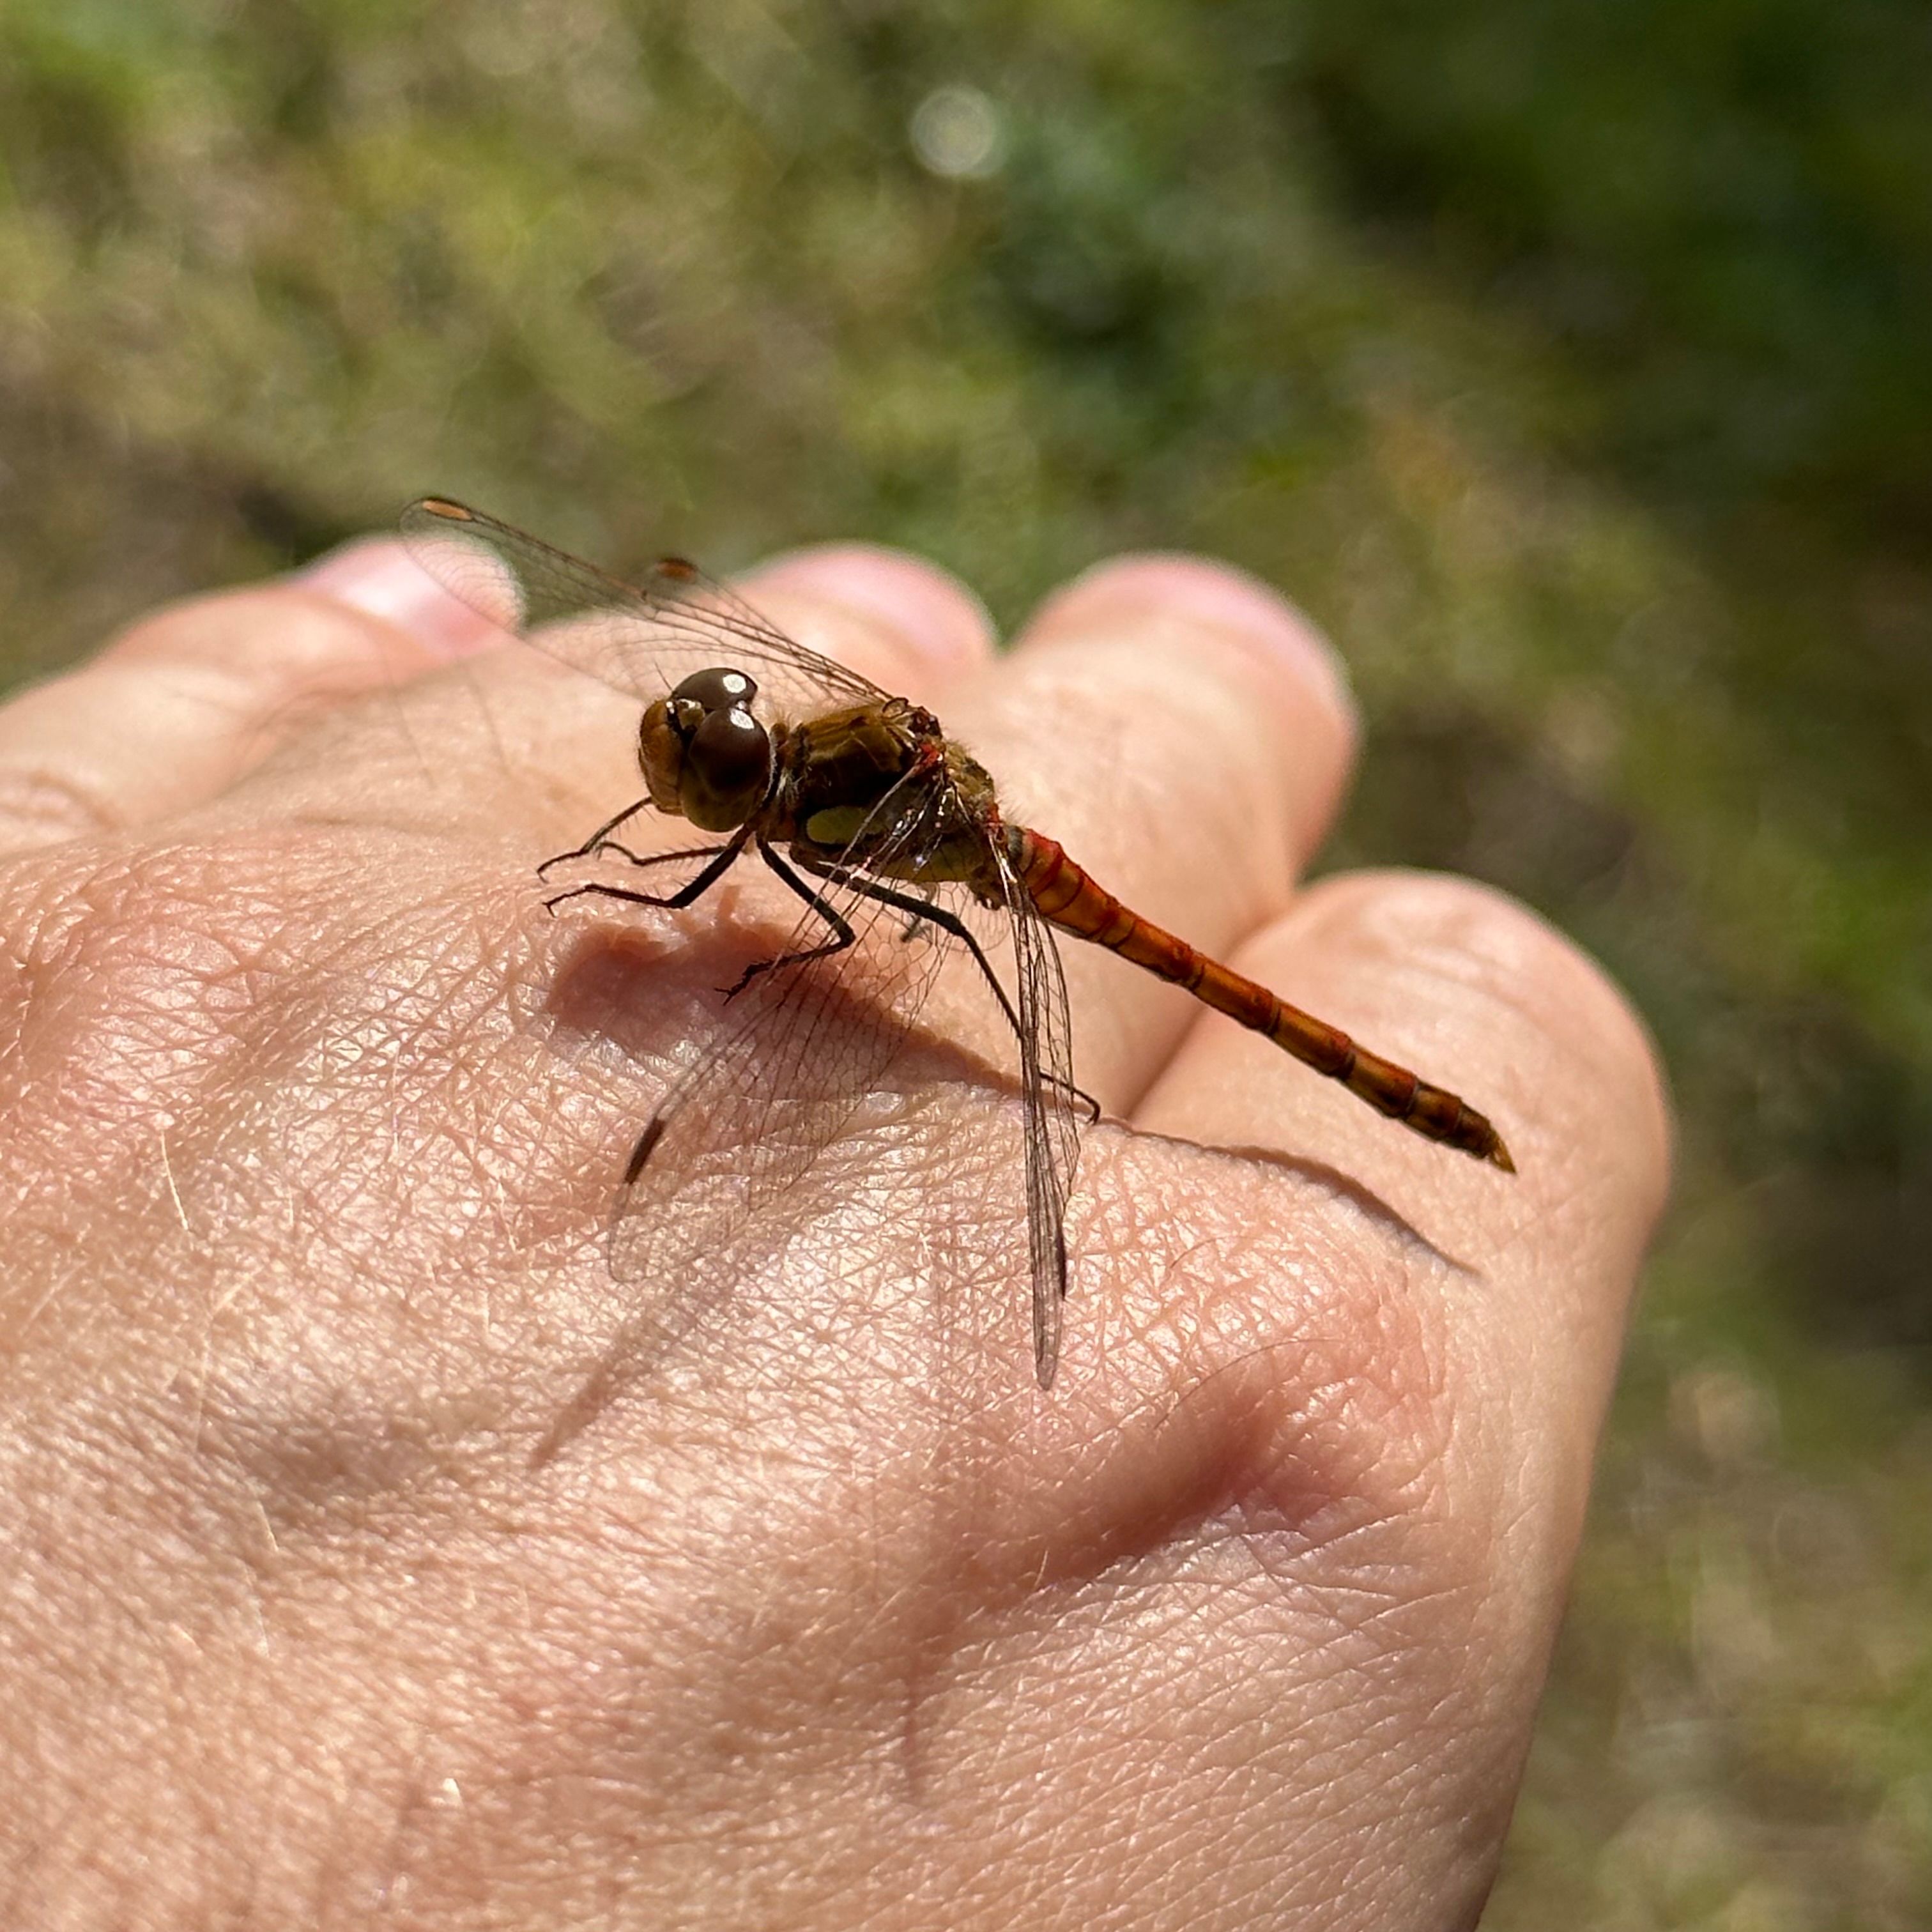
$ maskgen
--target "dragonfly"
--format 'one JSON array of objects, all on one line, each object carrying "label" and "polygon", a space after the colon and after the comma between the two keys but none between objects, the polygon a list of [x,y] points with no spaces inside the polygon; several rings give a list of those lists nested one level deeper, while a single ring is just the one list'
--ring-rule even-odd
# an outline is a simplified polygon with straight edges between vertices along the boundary
[{"label": "dragonfly", "polygon": [[[622,871],[568,886],[546,904],[585,898],[659,910],[693,905],[741,860],[755,856],[801,904],[796,927],[782,949],[748,965],[724,992],[729,1024],[658,1101],[628,1157],[612,1215],[609,1251],[614,1274],[653,1279],[658,1300],[610,1354],[638,1368],[676,1346],[697,1311],[677,1306],[676,1272],[713,1250],[727,1227],[769,1205],[835,1141],[905,1038],[948,953],[974,962],[1017,1046],[1035,1373],[1042,1390],[1054,1380],[1069,1277],[1066,1220],[1082,1121],[1100,1112],[1075,1084],[1070,1012],[1057,934],[1102,946],[1263,1036],[1414,1133],[1513,1173],[1514,1161],[1491,1121],[1456,1094],[1365,1047],[1130,909],[1046,836],[1004,816],[992,777],[928,710],[797,643],[691,562],[667,556],[630,584],[462,503],[427,497],[404,514],[402,533],[415,559],[452,594],[557,658],[642,704],[636,753],[645,793],[538,869],[545,879],[570,861],[614,862]],[[643,854],[625,842],[627,826],[652,814],[684,821],[710,842]],[[572,1432],[610,1393],[610,1371],[594,1379],[554,1436]],[[662,1234],[668,1203],[649,1184],[667,1166],[676,1174],[678,1238]],[[668,891],[646,890],[644,874],[682,864],[688,875]],[[881,920],[897,923],[902,944],[868,943]],[[1010,956],[1010,991],[994,964],[994,950]]]}]

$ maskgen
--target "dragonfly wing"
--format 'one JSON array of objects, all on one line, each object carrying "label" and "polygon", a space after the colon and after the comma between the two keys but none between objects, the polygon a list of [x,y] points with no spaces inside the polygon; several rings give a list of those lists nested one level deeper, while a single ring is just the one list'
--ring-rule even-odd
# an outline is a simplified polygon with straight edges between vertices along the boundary
[{"label": "dragonfly wing", "polygon": [[664,558],[634,587],[481,512],[434,497],[412,504],[400,519],[401,535],[412,557],[447,590],[500,626],[517,632],[572,668],[649,704],[662,698],[691,672],[726,664],[748,671],[772,710],[798,718],[839,705],[876,701],[888,695],[868,680],[791,640],[734,593],[682,559]]},{"label": "dragonfly wing", "polygon": [[1064,1214],[1078,1162],[1078,1132],[1070,1007],[1064,970],[1054,937],[1006,860],[1004,848],[996,846],[1015,952],[1036,1370],[1040,1388],[1050,1388],[1057,1366],[1068,1276]]},{"label": "dragonfly wing", "polygon": [[[644,1291],[645,1302],[622,1325],[581,1389],[546,1434],[536,1460],[548,1460],[632,1384],[660,1365],[728,1298],[740,1278],[787,1238],[785,1197],[844,1130],[902,1042],[935,980],[945,950],[931,938],[907,940],[898,913],[866,895],[862,878],[839,882],[807,878],[824,906],[853,932],[855,944],[830,958],[761,972],[730,1004],[724,1036],[671,1086],[640,1138],[613,1209],[608,1247],[613,1278]],[[916,852],[940,836],[944,818],[929,787],[923,805],[908,814],[887,850]],[[836,930],[823,912],[808,908],[776,958],[810,950]],[[891,929],[866,942],[882,918]]]}]

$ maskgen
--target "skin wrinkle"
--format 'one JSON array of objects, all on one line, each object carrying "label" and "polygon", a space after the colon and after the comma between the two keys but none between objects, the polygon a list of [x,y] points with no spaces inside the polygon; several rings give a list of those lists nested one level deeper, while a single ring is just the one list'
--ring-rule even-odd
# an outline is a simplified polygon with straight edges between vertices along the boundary
[{"label": "skin wrinkle", "polygon": [[[410,972],[396,976],[396,982],[373,1001],[350,1031],[338,1031],[327,1049],[339,1062],[344,1048],[358,1038],[368,1038],[377,1049],[385,1090],[380,1102],[388,1128],[394,1126],[394,1084],[402,1057],[399,1041],[415,1039],[419,1054],[426,1027],[434,1018],[440,1031],[453,1036],[452,1047],[465,1044],[460,1036],[474,1027],[475,1020],[460,1015],[458,1003],[469,1004],[479,1018],[491,1012],[489,986],[479,973],[448,976],[446,951],[444,977],[440,982],[436,976],[438,962],[432,959]],[[400,1221],[406,1223],[411,1203],[406,1199],[400,1205]],[[326,989],[316,1006],[325,1012],[331,997]],[[410,1024],[400,1030],[389,1022],[405,1016]],[[351,1134],[341,1137],[356,1144],[364,1138]],[[459,942],[452,938],[442,942],[446,949],[454,948]],[[452,1072],[460,1060],[452,1054]],[[290,1017],[285,1010],[279,1016],[285,1023]]]},{"label": "skin wrinkle", "polygon": [[[764,1635],[769,1645],[769,1622],[764,1632]],[[869,1731],[872,1731],[872,1724],[868,1724],[862,1730],[866,1732],[866,1735],[869,1735]],[[758,1710],[759,1706],[757,1702],[754,1702],[754,1706],[751,1706],[755,1710]],[[738,1647],[735,1644],[732,1644],[732,1650],[738,1650]],[[869,1706],[862,1706],[862,1708],[868,1708],[868,1714],[869,1714]]]},{"label": "skin wrinkle", "polygon": [[[1309,1684],[1326,1682],[1352,1713],[1348,1748],[1372,1758],[1373,1712],[1382,1709],[1396,1714],[1390,1720],[1407,1724],[1416,1721],[1406,1672],[1421,1664],[1439,1689],[1423,1708],[1441,1708],[1453,1699],[1459,1676],[1452,1649],[1439,1672],[1431,1660],[1438,1648],[1432,1642],[1388,1642],[1384,1635],[1391,1621],[1409,1616],[1412,1606],[1396,1598],[1399,1584],[1363,1584],[1303,1588],[1310,1601],[1293,1616],[1298,1672]],[[1256,1610],[1268,1612],[1266,1600],[1256,1598]],[[1252,1753],[1242,1746],[1243,1762],[1252,1761]],[[1288,1740],[1291,1752],[1300,1746]]]},{"label": "skin wrinkle", "polygon": [[[1143,1754],[1131,1756],[1126,1741],[1096,1751],[1088,1750],[1076,1715],[1071,1736],[1065,1738],[1069,1766],[1077,1766],[1093,1796],[1104,1792],[1111,1820],[1124,1797],[1138,1792],[1147,1808],[1143,1817],[1152,1821],[1132,1835],[1116,1834],[1112,1841],[1119,1846],[1132,1845],[1141,1879],[1134,1895],[1142,1896],[1144,1890],[1157,1897],[1164,1864],[1161,1840],[1174,1838],[1184,1821],[1173,1813],[1167,1794],[1177,1789],[1193,1791],[1199,1802],[1198,1764],[1186,1751],[1169,1753],[1175,1773],[1187,1770],[1189,1781],[1176,1786],[1160,1775]],[[1127,1694],[1125,1708],[1140,1708],[1152,1687],[1140,1681]],[[1062,1677],[1058,1687],[1076,1706],[1082,1686],[1078,1680]],[[1222,1724],[1217,1733],[1231,1748],[1238,1734]],[[1121,1696],[1118,1689],[1102,1695],[1110,1705]],[[1154,1647],[1142,1643],[1138,1654],[1148,1654]],[[1216,1866],[1217,1876],[1225,1878],[1225,1866]],[[1118,1758],[1125,1774],[1114,1765]]]},{"label": "skin wrinkle", "polygon": [[51,764],[45,769],[19,762],[0,772],[0,830],[10,835],[8,841],[28,846],[110,834],[122,828],[125,816],[97,784]]},{"label": "skin wrinkle", "polygon": [[[1114,1618],[1126,1616],[1131,1624],[1139,1624],[1141,1606],[1160,1601],[1156,1594],[1144,1588],[1123,1593],[1111,1593],[1100,1598],[1098,1607]],[[1162,1640],[1159,1619],[1151,1631],[1136,1630],[1134,1641],[1143,1646],[1162,1669],[1168,1667],[1168,1651]],[[1360,1619],[1354,1618],[1328,1618],[1322,1619],[1332,1627],[1358,1634],[1366,1626]],[[1294,1650],[1307,1666],[1316,1660],[1316,1653],[1306,1642],[1298,1642]],[[1258,1606],[1272,1619],[1280,1617],[1271,1594],[1258,1601]],[[1296,1621],[1298,1624],[1306,1620],[1298,1612]],[[1222,1586],[1222,1603],[1229,1603]],[[1379,1657],[1381,1646],[1370,1654]]]},{"label": "skin wrinkle", "polygon": [[[1320,1444],[1323,1475],[1314,1486],[1316,1496],[1349,1493],[1368,1469],[1376,1471],[1377,1494],[1383,1490],[1389,1440],[1432,1442],[1442,1426],[1430,1367],[1435,1352],[1400,1269],[1390,1270],[1388,1286],[1342,1286],[1350,1278],[1317,1254],[1288,1262],[1271,1258],[1268,1244],[1256,1241],[1240,1250],[1252,1259],[1232,1261],[1222,1278],[1233,1288],[1254,1276],[1294,1282],[1301,1292],[1299,1307],[1276,1303],[1268,1312],[1287,1324],[1280,1336],[1262,1338],[1252,1358],[1218,1332],[1216,1346],[1224,1365],[1198,1384],[1196,1400],[1208,1401],[1238,1367],[1245,1372],[1250,1362],[1276,1372],[1264,1382],[1288,1414],[1299,1412],[1311,1448]],[[1281,1492],[1268,1483],[1255,1484],[1250,1500],[1292,1520],[1302,1516],[1293,1480]],[[1197,1292],[1211,1321],[1217,1304],[1204,1287]],[[1340,1435],[1324,1444],[1322,1432],[1331,1429]],[[1242,1306],[1229,1292],[1227,1306]]]},{"label": "skin wrinkle", "polygon": [[[190,906],[182,908],[138,889],[129,874],[112,891],[106,908],[68,926],[67,951],[82,943],[84,933],[109,923],[124,898],[140,904],[147,942],[116,940],[107,980],[99,980],[82,958],[70,958],[50,980],[52,986],[81,988],[90,1008],[119,1007],[129,996],[151,1024],[106,1033],[90,1018],[70,1030],[88,1041],[90,1060],[100,1071],[90,1112],[105,1125],[128,1113],[125,1102],[150,1088],[167,1092],[177,1070],[197,1064],[204,1070],[242,1050],[220,1018],[224,1001],[208,997],[221,986],[253,977],[250,964],[232,944],[212,941],[201,933],[202,922]],[[76,1099],[41,1077],[32,1090],[45,1112],[54,1113]],[[98,1167],[118,1165],[124,1157],[105,1136],[89,1148]],[[146,951],[159,955],[144,994],[138,962]],[[37,1009],[44,1027],[49,1017],[49,994],[43,994]],[[164,1100],[156,1117],[164,1126],[172,1107]],[[226,1036],[224,1052],[214,1052],[215,1042]],[[54,994],[71,1014],[73,1001]],[[136,1150],[137,1166],[150,1150]]]},{"label": "skin wrinkle", "polygon": [[[242,965],[233,951],[170,922],[164,908],[158,916],[135,934],[118,934],[112,956],[98,968],[83,949],[64,964],[58,976],[46,975],[38,998],[28,992],[35,1017],[44,1025],[50,1005],[70,1012],[83,1000],[92,1015],[111,1003],[101,999],[103,991],[112,992],[117,1009],[124,998],[133,1006],[131,1017],[105,1038],[98,1058],[105,1060],[127,1048],[137,1060],[177,1062],[187,1053],[203,1053],[220,1034],[219,1012],[207,1012],[203,994],[232,982]],[[111,987],[94,983],[97,974],[111,976]],[[205,1012],[209,1024],[193,1026]],[[85,1031],[90,1038],[99,1030],[92,1024]]]}]

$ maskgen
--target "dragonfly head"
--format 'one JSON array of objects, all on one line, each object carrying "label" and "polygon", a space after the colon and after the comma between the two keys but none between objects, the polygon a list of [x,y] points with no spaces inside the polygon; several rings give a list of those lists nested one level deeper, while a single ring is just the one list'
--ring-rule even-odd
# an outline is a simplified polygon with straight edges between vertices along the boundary
[{"label": "dragonfly head", "polygon": [[685,818],[702,830],[725,832],[739,827],[760,808],[770,788],[775,754],[770,732],[749,708],[758,690],[753,679],[734,668],[716,668],[693,674],[646,711],[640,729],[639,761],[652,803],[662,811]]}]

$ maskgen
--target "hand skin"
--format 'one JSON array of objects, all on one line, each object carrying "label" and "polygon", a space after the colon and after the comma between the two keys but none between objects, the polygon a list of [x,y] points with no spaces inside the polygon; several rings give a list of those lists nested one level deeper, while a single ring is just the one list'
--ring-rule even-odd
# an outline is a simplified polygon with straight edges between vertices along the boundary
[{"label": "hand skin", "polygon": [[389,544],[362,544],[300,578],[164,610],[77,671],[0,708],[0,1172],[5,1589],[0,1598],[0,1924],[23,1928],[1460,1928],[1475,1923],[1498,1855],[1564,1593],[1634,1275],[1666,1180],[1667,1116],[1643,1034],[1596,969],[1527,912],[1467,882],[1390,873],[1292,884],[1334,812],[1354,752],[1354,718],[1328,651],[1295,613],[1236,572],[1180,558],[1120,560],[1062,591],[1000,658],[968,593],[910,559],[850,546],[794,555],[749,587],[792,632],[929,704],[1001,780],[1004,800],[1143,911],[1481,1106],[1508,1136],[1514,1178],[1406,1134],[1275,1050],[1095,949],[1065,941],[1080,1078],[1108,1112],[1084,1137],[1064,1358],[1050,1394],[1031,1374],[1011,1048],[976,988],[949,980],[878,1102],[783,1202],[787,1244],[754,1244],[733,1294],[546,1463],[531,1455],[648,1289],[611,1280],[603,1228],[617,1172],[652,1100],[721,1024],[716,988],[776,933],[750,885],[670,914],[582,902],[547,916],[532,869],[634,794],[634,704],[569,676],[435,596]]}]

